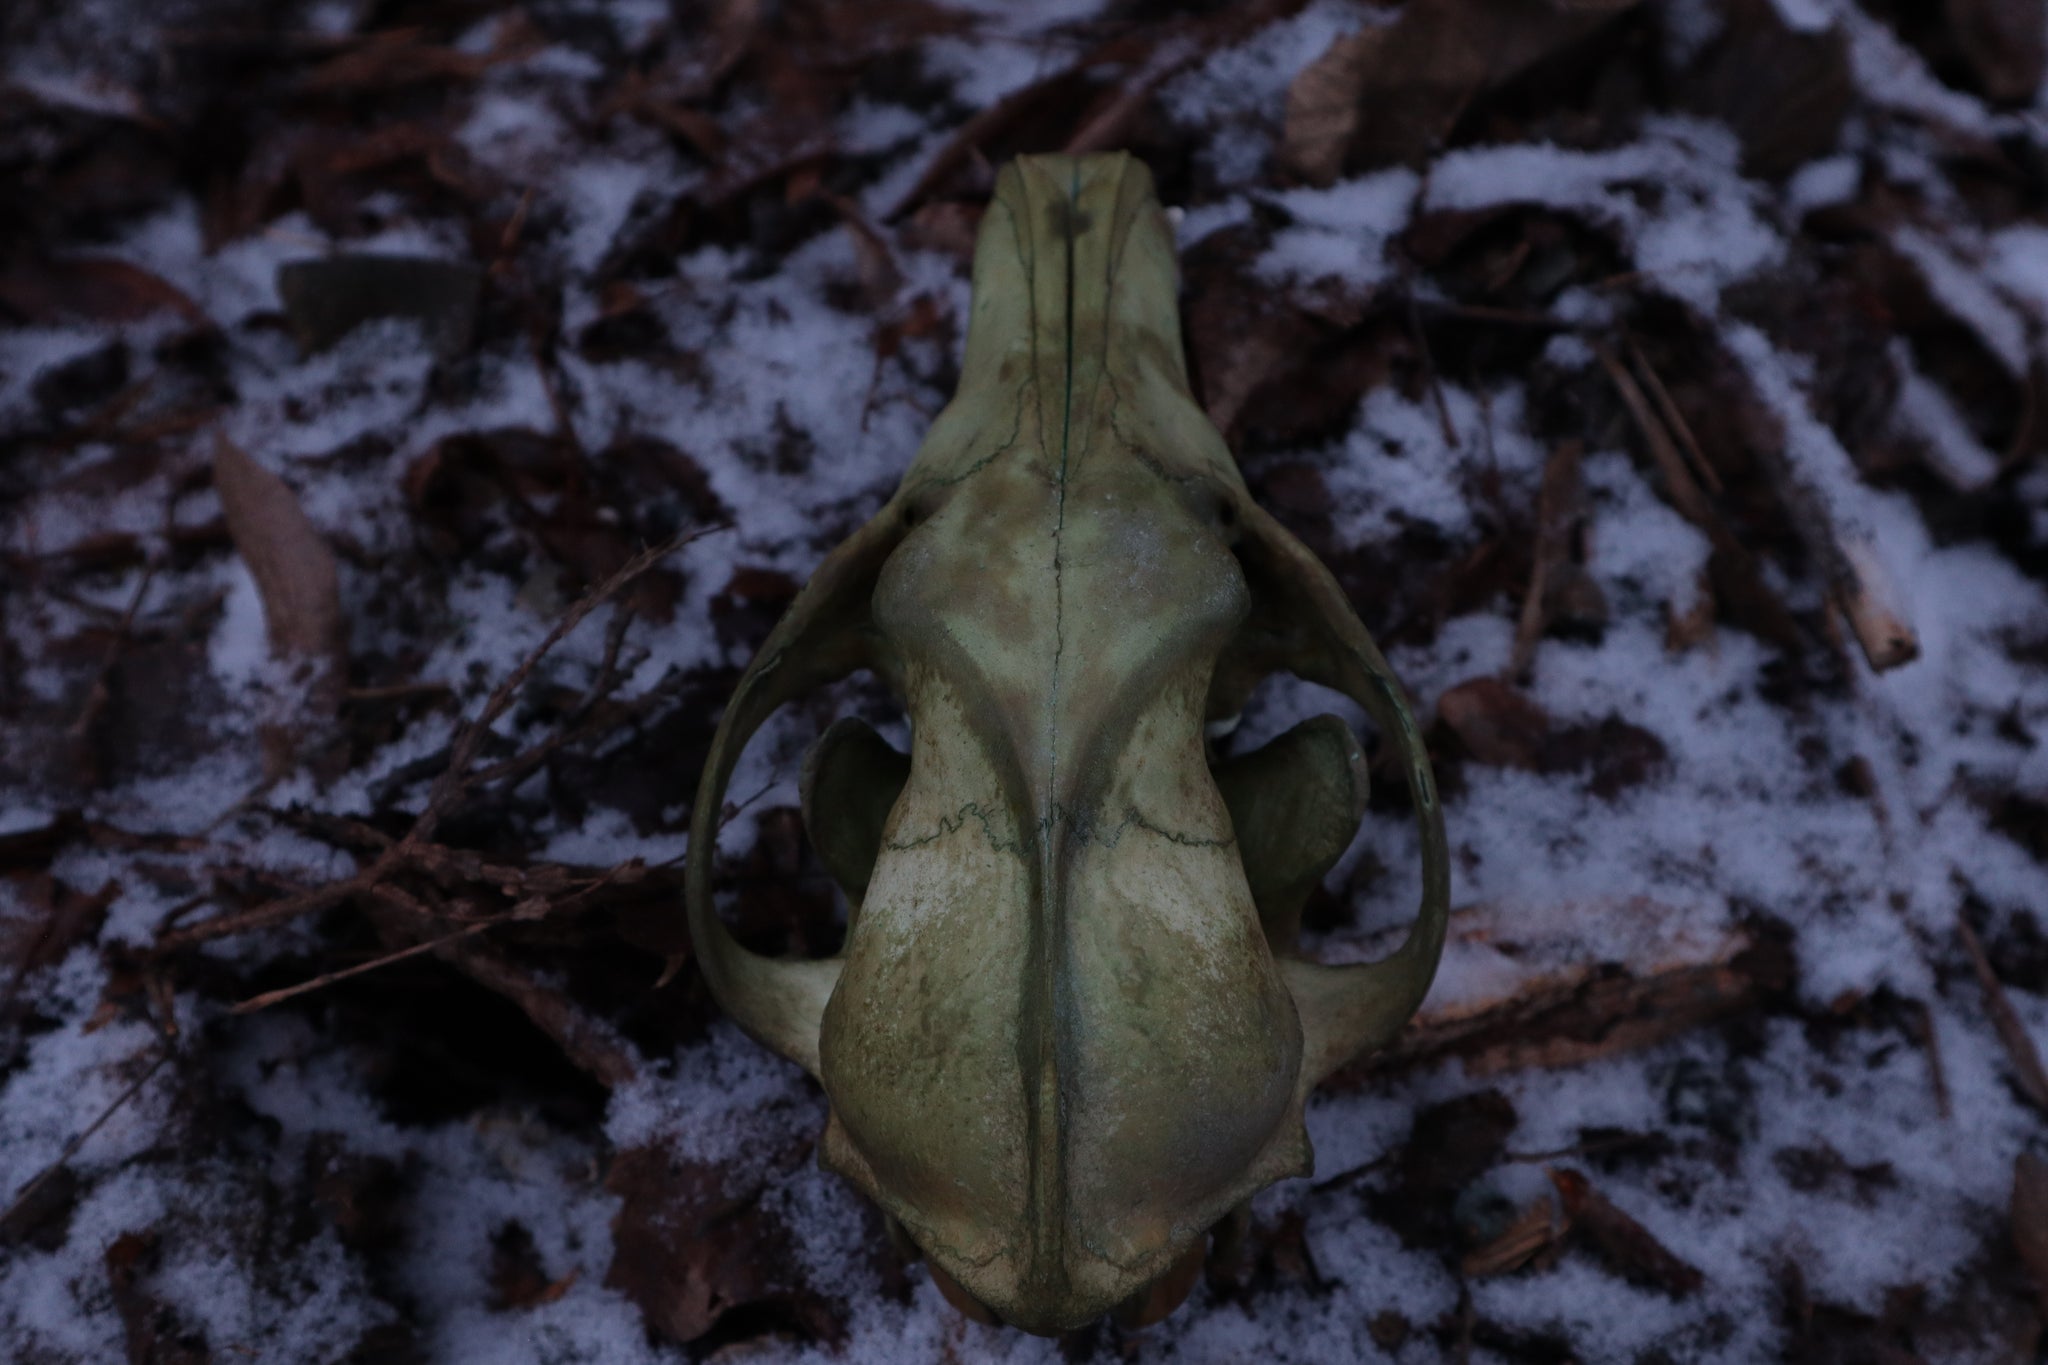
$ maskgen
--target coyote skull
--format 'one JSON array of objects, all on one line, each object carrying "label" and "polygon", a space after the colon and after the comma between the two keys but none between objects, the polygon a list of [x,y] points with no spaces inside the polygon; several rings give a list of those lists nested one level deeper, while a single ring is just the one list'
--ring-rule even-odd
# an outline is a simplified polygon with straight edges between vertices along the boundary
[{"label": "coyote skull", "polygon": [[[1173,240],[1144,166],[1119,155],[1023,158],[1003,171],[979,234],[962,380],[887,506],[823,562],[742,677],[713,741],[694,807],[686,891],[693,945],[713,994],[748,1033],[817,1076],[831,1105],[820,1160],[853,1182],[924,1252],[947,1296],[971,1314],[1051,1334],[1117,1309],[1128,1323],[1164,1315],[1188,1291],[1208,1235],[1272,1181],[1311,1172],[1302,1108],[1311,1089],[1338,1066],[1387,1042],[1427,992],[1442,945],[1448,893],[1444,831],[1425,751],[1398,684],[1329,572],[1251,498],[1222,440],[1191,397],[1180,339]],[[908,757],[853,720],[833,725],[806,759],[802,788],[806,827],[851,906],[843,955],[824,961],[770,960],[740,947],[713,911],[711,863],[718,815],[739,751],[769,713],[800,692],[865,667],[901,696],[913,725]],[[1378,963],[1323,967],[1294,953],[1301,902],[1349,843],[1365,809],[1365,765],[1348,726],[1323,715],[1248,755],[1212,763],[1204,724],[1234,714],[1260,677],[1284,669],[1362,704],[1400,760],[1421,830],[1421,912],[1402,947]]]}]

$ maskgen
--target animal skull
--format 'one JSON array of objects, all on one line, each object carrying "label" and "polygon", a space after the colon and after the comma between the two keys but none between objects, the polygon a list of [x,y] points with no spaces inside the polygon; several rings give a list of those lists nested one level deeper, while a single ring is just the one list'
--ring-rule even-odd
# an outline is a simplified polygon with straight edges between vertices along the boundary
[{"label": "animal skull", "polygon": [[[923,1251],[947,1296],[971,1314],[1050,1334],[1114,1311],[1137,1324],[1171,1312],[1193,1283],[1207,1235],[1271,1182],[1313,1169],[1302,1113],[1309,1091],[1336,1067],[1389,1041],[1429,988],[1444,937],[1448,876],[1442,821],[1424,748],[1398,683],[1327,569],[1250,498],[1227,448],[1191,396],[1181,348],[1172,235],[1142,164],[1117,155],[1024,157],[1003,171],[979,234],[962,379],[889,504],[820,566],[740,681],[714,738],[693,811],[686,895],[694,947],[714,996],[751,1035],[817,1076],[831,1104],[820,1160],[859,1186]],[[860,668],[874,669],[905,702],[914,735],[907,758],[856,720],[831,726],[805,762],[806,827],[851,906],[844,954],[824,961],[771,960],[740,947],[713,911],[711,866],[717,816],[741,748],[769,713],[802,691]],[[1422,834],[1420,916],[1401,949],[1377,963],[1323,967],[1294,954],[1302,901],[1346,847],[1365,809],[1366,769],[1348,726],[1323,715],[1251,754],[1212,764],[1204,723],[1234,714],[1259,678],[1279,669],[1339,690],[1362,705],[1400,756]]]}]

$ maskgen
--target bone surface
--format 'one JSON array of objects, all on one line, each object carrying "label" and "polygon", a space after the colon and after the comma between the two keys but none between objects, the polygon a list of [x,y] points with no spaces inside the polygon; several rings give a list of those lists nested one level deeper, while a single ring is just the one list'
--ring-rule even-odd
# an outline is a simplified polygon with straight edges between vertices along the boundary
[{"label": "bone surface", "polygon": [[[1332,1069],[1384,1044],[1422,1000],[1442,944],[1447,877],[1441,819],[1422,744],[1397,684],[1328,572],[1250,499],[1229,453],[1191,395],[1181,350],[1172,235],[1142,164],[1120,155],[1022,158],[1003,172],[980,230],[963,377],[888,506],[822,565],[744,675],[713,742],[694,814],[691,849],[710,851],[726,783],[746,738],[775,707],[814,684],[865,666],[891,682],[913,721],[908,765],[864,727],[834,726],[805,767],[805,821],[854,910],[841,959],[779,963],[741,950],[712,912],[710,857],[690,859],[691,934],[711,990],[749,1032],[818,1075],[832,1107],[819,1155],[895,1219],[943,1274],[948,1291],[1025,1330],[1056,1333],[1121,1307],[1123,1321],[1150,1321],[1186,1293],[1203,1238],[1264,1186],[1313,1166],[1301,1112],[1310,1088]],[[1292,956],[1300,901],[1340,853],[1364,810],[1364,765],[1354,737],[1327,717],[1213,771],[1204,722],[1233,712],[1259,677],[1278,668],[1340,689],[1362,703],[1400,759],[1423,835],[1422,909],[1406,943],[1381,963],[1324,968]]]}]

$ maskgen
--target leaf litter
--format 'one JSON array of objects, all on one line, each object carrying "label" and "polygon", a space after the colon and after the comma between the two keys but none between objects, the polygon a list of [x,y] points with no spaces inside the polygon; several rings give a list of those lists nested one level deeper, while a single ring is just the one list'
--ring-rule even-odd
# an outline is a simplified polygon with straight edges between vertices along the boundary
[{"label": "leaf litter", "polygon": [[[1549,0],[1536,4],[1280,0],[1189,19],[1146,5],[762,4],[84,4],[29,0],[0,19],[0,577],[0,1344],[19,1361],[1132,1360],[2007,1360],[2039,1349],[2048,1240],[2038,1041],[2048,1025],[2048,773],[2047,132],[2041,9],[1997,0]],[[823,1097],[716,1017],[677,924],[693,776],[736,673],[818,558],[883,500],[956,376],[971,238],[993,167],[1015,153],[1110,145],[1144,156],[1179,215],[1190,367],[1257,495],[1329,562],[1415,694],[1445,794],[1459,909],[1436,991],[1389,1054],[1350,1069],[1309,1111],[1317,1176],[1269,1190],[1180,1314],[1138,1335],[1104,1327],[1046,1343],[967,1323],[812,1153]],[[830,953],[844,922],[794,811],[803,746],[847,710],[904,737],[880,688],[857,678],[776,717],[747,755],[720,836],[722,897],[741,937],[769,951]],[[1413,848],[1396,783],[1379,781],[1364,829],[1305,917],[1325,959],[1370,956],[1403,919]],[[1284,681],[1262,689],[1227,744],[1254,745],[1332,702]]]}]

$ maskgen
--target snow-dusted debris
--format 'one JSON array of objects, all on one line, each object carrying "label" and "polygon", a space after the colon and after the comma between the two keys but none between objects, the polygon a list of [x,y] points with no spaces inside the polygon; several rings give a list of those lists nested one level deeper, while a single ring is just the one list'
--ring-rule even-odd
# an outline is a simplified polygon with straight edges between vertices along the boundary
[{"label": "snow-dusted debris", "polygon": [[[2014,1158],[2041,1142],[2011,1038],[2048,1039],[2040,889],[2048,856],[2048,480],[2043,473],[2048,131],[2038,58],[1859,0],[1617,0],[1521,9],[1499,61],[1485,3],[1401,28],[1412,71],[1365,59],[1415,9],[1335,0],[1162,20],[1155,6],[600,4],[95,2],[0,12],[0,442],[0,1357],[26,1361],[889,1361],[2000,1360],[2043,1313],[2012,1246],[2040,1203],[2014,1199]],[[690,965],[677,881],[697,763],[735,675],[818,560],[885,498],[953,381],[968,304],[964,258],[995,161],[1055,147],[1106,116],[1181,212],[1191,361],[1259,496],[1333,567],[1416,699],[1444,790],[1458,913],[1438,989],[1387,1062],[1354,1068],[1310,1106],[1318,1174],[1259,1195],[1247,1241],[1160,1327],[1050,1342],[965,1323],[814,1151],[825,1097],[714,1014]],[[775,717],[745,755],[719,839],[725,912],[753,943],[829,953],[844,921],[793,811],[803,748],[835,713],[908,737],[878,683],[858,677]],[[266,774],[257,731],[293,698],[211,469],[218,437],[249,453],[332,551],[347,676],[329,734]],[[367,256],[445,261],[481,282],[472,321],[415,298],[307,351],[277,284],[287,265]],[[1307,915],[1312,949],[1330,961],[1372,955],[1412,912],[1415,835],[1385,791]],[[600,606],[545,657],[450,778],[465,723],[579,596],[650,544],[716,525]],[[1219,743],[1243,749],[1341,701],[1276,679]],[[1955,926],[1972,925],[2010,1018],[2002,1039]],[[217,938],[196,927],[278,904],[313,908]],[[1415,121],[1386,104],[1392,87],[1435,93]]]}]

